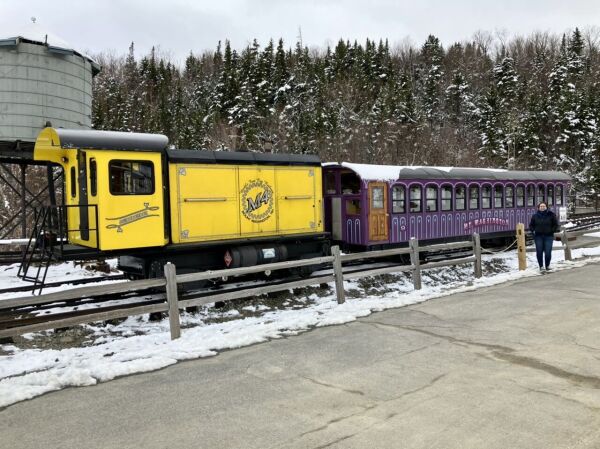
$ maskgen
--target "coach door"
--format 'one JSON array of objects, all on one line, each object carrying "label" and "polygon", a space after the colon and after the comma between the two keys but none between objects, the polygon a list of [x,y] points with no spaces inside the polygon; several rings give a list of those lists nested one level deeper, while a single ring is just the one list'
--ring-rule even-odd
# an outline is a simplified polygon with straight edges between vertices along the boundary
[{"label": "coach door", "polygon": [[379,182],[371,182],[369,186],[368,194],[369,198],[369,241],[381,241],[388,240],[388,205],[387,184]]},{"label": "coach door", "polygon": [[83,240],[89,240],[89,217],[88,196],[87,173],[87,163],[86,152],[80,150],[78,153],[78,183],[79,213],[79,228],[82,241]]}]

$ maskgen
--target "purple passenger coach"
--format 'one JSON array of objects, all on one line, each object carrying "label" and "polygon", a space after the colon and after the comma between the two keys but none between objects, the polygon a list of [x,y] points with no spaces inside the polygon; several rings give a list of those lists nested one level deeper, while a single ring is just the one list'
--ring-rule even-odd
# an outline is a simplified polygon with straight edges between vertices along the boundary
[{"label": "purple passenger coach", "polygon": [[517,223],[528,223],[538,204],[543,201],[564,221],[566,217],[566,198],[571,179],[568,175],[553,171],[513,171],[493,169],[370,165],[347,163],[328,163],[323,165],[323,184],[326,230],[331,233],[332,240],[348,247],[378,248],[406,244],[413,236],[421,241],[462,240],[477,232],[485,239],[513,239]]}]

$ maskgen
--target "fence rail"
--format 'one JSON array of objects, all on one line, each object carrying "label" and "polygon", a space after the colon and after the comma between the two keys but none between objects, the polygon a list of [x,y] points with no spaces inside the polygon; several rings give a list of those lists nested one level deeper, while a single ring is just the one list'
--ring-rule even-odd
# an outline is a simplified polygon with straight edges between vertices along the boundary
[{"label": "fence rail", "polygon": [[[165,278],[143,280],[100,286],[84,287],[27,298],[18,298],[0,301],[0,311],[17,307],[35,306],[125,292],[132,292],[165,287],[167,299],[167,303],[151,304],[140,304],[116,310],[105,311],[101,310],[80,316],[52,320],[51,315],[45,322],[20,326],[17,319],[13,326],[0,331],[0,338],[24,334],[30,332],[66,327],[97,321],[109,320],[150,313],[168,313],[172,340],[181,336],[179,310],[221,301],[228,301],[252,296],[325,283],[334,282],[337,302],[341,304],[345,302],[344,280],[398,272],[411,272],[413,285],[416,290],[421,289],[421,271],[429,269],[461,264],[473,264],[474,278],[482,277],[481,247],[479,234],[474,234],[471,241],[438,244],[421,247],[416,239],[410,239],[408,248],[399,248],[351,254],[342,254],[337,246],[332,247],[331,256],[268,264],[256,266],[177,275],[175,265],[169,263],[165,265]],[[309,278],[276,284],[253,287],[233,292],[217,293],[198,298],[178,300],[178,285],[197,281],[308,266],[311,265],[329,265],[333,273]],[[396,256],[410,255],[410,264],[400,264],[378,268],[370,268],[350,273],[343,274],[343,264],[351,261]],[[472,251],[472,256],[456,259],[432,262],[421,264],[420,254],[426,252],[450,250],[464,248]],[[570,249],[574,247],[569,241],[569,237],[594,231],[578,231],[571,234],[564,230],[561,234],[567,260],[571,259]]]}]

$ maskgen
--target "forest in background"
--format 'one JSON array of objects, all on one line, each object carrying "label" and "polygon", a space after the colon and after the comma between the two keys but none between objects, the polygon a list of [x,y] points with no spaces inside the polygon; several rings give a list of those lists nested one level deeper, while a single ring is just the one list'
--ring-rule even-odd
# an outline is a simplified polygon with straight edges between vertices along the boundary
[{"label": "forest in background", "polygon": [[480,31],[472,40],[443,47],[437,37],[431,35],[420,47],[405,43],[391,48],[387,41],[350,42],[341,40],[333,47],[309,49],[300,42],[288,48],[282,40],[261,46],[257,41],[238,51],[227,42],[218,44],[215,50],[191,55],[180,66],[158,50],[136,59],[133,42],[127,55],[95,55],[103,70],[94,78],[93,125],[96,129],[159,133],[166,134],[175,148],[239,150],[319,154],[323,161],[347,161],[376,164],[466,166],[565,171],[573,177],[576,191],[597,191],[600,186],[600,84],[600,30],[574,31],[566,35],[536,32],[526,37],[505,38]]}]

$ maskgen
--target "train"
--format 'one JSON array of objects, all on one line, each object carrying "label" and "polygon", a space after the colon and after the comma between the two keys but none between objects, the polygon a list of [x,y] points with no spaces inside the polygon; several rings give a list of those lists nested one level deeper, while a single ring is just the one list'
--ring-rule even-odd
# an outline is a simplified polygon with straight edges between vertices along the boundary
[{"label": "train", "polygon": [[165,262],[174,262],[179,273],[246,266],[328,255],[332,244],[341,245],[346,251],[378,249],[407,245],[410,238],[433,242],[465,239],[477,231],[483,238],[496,239],[513,237],[516,223],[526,222],[542,200],[566,220],[566,199],[571,180],[568,175],[553,171],[518,171],[471,168],[399,166],[341,163],[322,163],[317,156],[289,154],[171,149],[165,135],[91,130],[73,130],[48,127],[41,131],[35,142],[32,158],[62,167],[64,180],[62,204],[50,206],[42,218],[38,217],[33,236],[53,239],[52,258],[61,260],[118,256],[118,267],[131,278],[161,277]]}]

